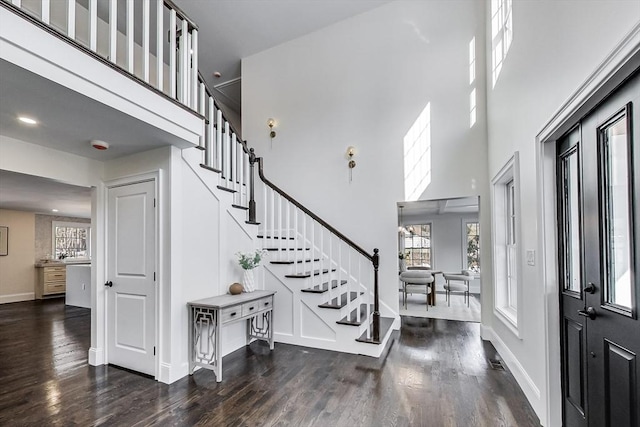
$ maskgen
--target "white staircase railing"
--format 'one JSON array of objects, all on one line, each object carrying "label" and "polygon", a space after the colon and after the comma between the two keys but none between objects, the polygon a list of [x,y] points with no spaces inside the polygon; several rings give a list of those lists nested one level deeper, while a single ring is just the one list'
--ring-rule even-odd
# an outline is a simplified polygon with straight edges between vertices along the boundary
[{"label": "white staircase railing", "polygon": [[178,7],[168,0],[125,0],[124,10],[118,10],[118,0],[88,0],[88,10],[79,0],[1,0],[4,4],[13,6],[14,11],[20,12],[38,22],[46,25],[48,29],[72,41],[79,47],[105,60],[116,67],[191,109],[197,112],[200,86],[198,79],[198,28]]}]

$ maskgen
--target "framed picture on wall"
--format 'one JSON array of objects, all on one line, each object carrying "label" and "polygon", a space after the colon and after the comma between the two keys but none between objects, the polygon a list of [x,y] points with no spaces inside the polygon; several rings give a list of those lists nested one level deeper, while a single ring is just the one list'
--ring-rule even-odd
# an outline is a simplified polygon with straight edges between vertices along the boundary
[{"label": "framed picture on wall", "polygon": [[8,227],[6,226],[0,226],[0,256],[4,256],[8,255]]}]

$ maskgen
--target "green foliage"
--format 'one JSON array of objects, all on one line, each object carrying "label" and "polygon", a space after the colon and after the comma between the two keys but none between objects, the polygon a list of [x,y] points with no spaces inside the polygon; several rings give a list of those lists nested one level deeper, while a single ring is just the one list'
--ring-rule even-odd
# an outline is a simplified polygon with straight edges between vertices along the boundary
[{"label": "green foliage", "polygon": [[249,270],[254,268],[258,266],[263,258],[266,254],[266,252],[262,250],[258,249],[253,253],[245,253],[239,252],[237,253],[239,265],[245,270]]}]

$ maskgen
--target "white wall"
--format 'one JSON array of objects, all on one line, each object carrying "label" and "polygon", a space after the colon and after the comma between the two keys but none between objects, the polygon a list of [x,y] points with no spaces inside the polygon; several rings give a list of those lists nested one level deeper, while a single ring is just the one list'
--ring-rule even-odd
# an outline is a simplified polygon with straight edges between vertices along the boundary
[{"label": "white wall", "polygon": [[[489,149],[489,176],[493,177],[515,151],[520,151],[521,207],[521,264],[523,269],[521,289],[524,301],[522,321],[518,328],[522,338],[516,337],[497,317],[491,318],[491,326],[485,330],[485,336],[490,337],[509,365],[544,425],[559,425],[560,419],[549,416],[545,406],[546,395],[550,392],[545,375],[545,353],[544,330],[540,316],[544,311],[544,284],[536,266],[527,266],[524,256],[525,251],[538,248],[536,192],[535,138],[545,124],[623,37],[640,19],[640,3],[636,1],[598,1],[576,2],[544,0],[540,1],[513,1],[513,42],[495,87],[491,89],[490,74],[487,75],[489,88],[487,96]],[[487,10],[487,48],[490,55],[490,17]],[[483,271],[489,259],[483,254]]]},{"label": "white wall", "polygon": [[[396,202],[404,200],[403,137],[429,102],[431,107],[431,183],[420,199],[445,198],[486,194],[486,144],[484,122],[484,58],[477,58],[478,121],[473,128],[469,128],[469,43],[475,36],[481,51],[484,35],[483,2],[471,1],[393,2],[297,39],[244,59],[242,64],[243,136],[265,160],[264,167],[268,178],[368,251],[380,247],[381,298],[394,310],[398,310],[397,287],[397,217]],[[345,152],[349,145],[357,147],[356,166],[350,183]],[[271,147],[266,122],[269,117],[275,118],[277,135]]]},{"label": "white wall", "polygon": [[92,291],[91,284],[91,265],[67,265],[66,270],[66,285],[65,304],[78,307],[91,308],[91,295]]},{"label": "white wall", "polygon": [[33,261],[35,257],[35,214],[31,212],[25,212],[12,210],[0,209],[0,226],[8,227],[8,254],[0,257],[0,304],[22,301],[33,300],[35,296],[36,273]]}]

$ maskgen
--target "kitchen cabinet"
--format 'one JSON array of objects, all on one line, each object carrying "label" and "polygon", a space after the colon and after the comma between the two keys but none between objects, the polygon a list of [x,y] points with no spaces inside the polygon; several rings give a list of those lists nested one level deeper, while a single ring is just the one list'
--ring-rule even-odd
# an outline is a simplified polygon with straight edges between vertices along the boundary
[{"label": "kitchen cabinet", "polygon": [[35,295],[37,299],[41,299],[45,297],[54,296],[64,296],[66,289],[66,265],[57,265],[55,266],[36,266],[37,274],[37,280],[35,290]]}]

